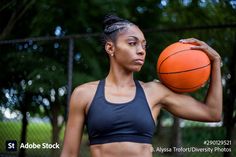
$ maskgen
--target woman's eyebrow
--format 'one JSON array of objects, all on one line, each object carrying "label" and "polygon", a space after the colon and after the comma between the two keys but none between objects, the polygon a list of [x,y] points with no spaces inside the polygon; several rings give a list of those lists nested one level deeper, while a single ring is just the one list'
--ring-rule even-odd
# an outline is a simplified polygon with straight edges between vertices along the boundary
[{"label": "woman's eyebrow", "polygon": [[[133,38],[138,41],[139,41],[139,38],[135,36],[127,36]],[[142,42],[146,42],[145,38]]]}]

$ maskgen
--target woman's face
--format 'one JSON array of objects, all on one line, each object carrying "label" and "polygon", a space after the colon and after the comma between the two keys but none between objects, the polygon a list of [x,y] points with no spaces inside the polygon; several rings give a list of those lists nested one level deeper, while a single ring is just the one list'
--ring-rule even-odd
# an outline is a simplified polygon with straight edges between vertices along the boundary
[{"label": "woman's face", "polygon": [[124,30],[118,34],[116,42],[114,46],[114,58],[117,63],[121,66],[129,71],[136,72],[140,71],[145,59],[146,53],[146,41],[144,36],[142,32],[137,26],[133,25],[128,27]]}]

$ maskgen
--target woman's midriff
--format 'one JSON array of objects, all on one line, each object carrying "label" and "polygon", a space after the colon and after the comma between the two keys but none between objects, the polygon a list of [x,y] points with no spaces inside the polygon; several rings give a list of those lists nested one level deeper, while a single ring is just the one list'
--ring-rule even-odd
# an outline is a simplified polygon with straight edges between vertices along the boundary
[{"label": "woman's midriff", "polygon": [[115,142],[113,143],[102,144],[92,145],[90,147],[91,157],[152,157],[151,144],[147,144],[130,142]]}]

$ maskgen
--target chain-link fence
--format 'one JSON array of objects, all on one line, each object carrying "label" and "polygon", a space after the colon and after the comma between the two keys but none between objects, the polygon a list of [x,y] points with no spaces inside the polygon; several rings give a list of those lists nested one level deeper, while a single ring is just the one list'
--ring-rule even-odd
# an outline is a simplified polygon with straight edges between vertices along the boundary
[{"label": "chain-link fence", "polygon": [[[105,62],[101,46],[99,46],[96,33],[95,36],[85,36],[81,38],[74,36],[67,37],[62,40],[48,38],[32,39],[9,41],[1,45],[1,61],[6,62],[6,67],[2,73],[9,77],[4,81],[13,83],[3,89],[2,89],[0,117],[0,156],[6,157],[11,156],[41,157],[50,156],[59,156],[61,150],[63,146],[63,139],[67,109],[66,105],[67,100],[65,95],[69,95],[67,80],[70,80],[72,69],[68,70],[67,67],[74,68],[73,81],[69,86],[74,87],[85,82],[101,78],[107,73],[106,68],[100,68],[100,63],[104,64]],[[161,127],[157,128],[157,132],[153,139],[153,156],[156,157],[181,155],[188,157],[211,157],[223,157],[223,144],[218,145],[210,143],[211,140],[224,140],[226,135],[224,127],[205,125],[196,123],[192,124],[188,123],[180,124],[181,142],[181,148],[177,149],[170,145],[173,131],[168,122],[164,122]],[[222,34],[225,33],[228,41],[234,40],[234,35],[232,35],[229,29],[221,30],[214,29],[210,31],[209,28],[197,28],[197,30],[189,33],[181,31],[173,34],[170,30],[162,30],[163,32],[155,30],[146,33],[147,39],[151,38],[154,42],[150,44],[150,50],[159,52],[170,43],[184,37],[195,36],[217,46],[217,40],[222,42]],[[157,53],[151,53],[146,55],[148,62],[144,66],[137,78],[145,78],[146,81],[156,78],[156,73],[155,66],[157,57]],[[82,157],[90,157],[87,134],[85,129],[85,131],[81,145],[80,153]],[[230,144],[232,145],[231,156],[236,156],[235,136]],[[224,49],[231,50],[230,45],[222,45],[218,48],[223,51]],[[194,95],[202,100],[202,93]],[[75,54],[70,54],[72,59],[67,58],[70,50]],[[75,39],[74,43],[67,42],[68,39]],[[163,47],[156,47],[156,42]],[[10,80],[18,81],[18,85]],[[210,38],[206,38],[206,32]],[[69,49],[69,45],[75,46]],[[166,40],[159,41],[159,38]],[[13,63],[7,64],[10,60]],[[178,152],[180,154],[172,154]]]},{"label": "chain-link fence", "polygon": [[[222,157],[224,152],[230,151],[232,152],[232,156],[236,156],[236,150],[235,139],[229,143],[224,143],[227,144],[232,144],[232,148],[227,150],[224,148],[224,144],[219,143],[220,142],[224,141],[225,133],[225,128],[217,126],[215,127],[209,127],[197,124],[191,124],[191,127],[185,127],[181,128],[181,146],[171,146],[170,143],[173,131],[171,127],[162,127],[160,131],[156,130],[156,134],[153,138],[152,147],[153,157],[171,157],[175,156],[192,157],[196,157],[200,156],[205,157]],[[19,156],[20,150],[21,149],[25,148],[25,157],[36,157],[55,156],[59,156],[60,153],[63,146],[63,142],[64,126],[60,131],[58,143],[52,143],[52,127],[49,122],[45,122],[39,121],[38,122],[32,121],[28,123],[27,130],[27,144],[22,145],[20,141],[21,129],[21,122],[16,120],[12,121],[6,121],[0,122],[0,133],[1,137],[0,142],[0,156],[5,157],[14,157]],[[81,148],[80,153],[82,157],[90,157],[87,133],[85,131],[81,144]],[[211,143],[211,141],[215,141],[219,141],[215,143]],[[15,150],[11,149],[16,146]]]},{"label": "chain-link fence", "polygon": [[62,146],[62,134],[60,134],[60,140],[56,143],[52,143],[52,127],[50,123],[44,122],[29,122],[27,128],[27,135],[26,140],[27,142],[25,144],[21,143],[21,137],[22,131],[21,122],[19,121],[5,121],[0,123],[1,130],[0,131],[1,136],[0,151],[0,156],[17,156],[20,154],[20,150],[26,149],[25,150],[25,156],[31,157],[55,156],[59,156],[60,151]]}]

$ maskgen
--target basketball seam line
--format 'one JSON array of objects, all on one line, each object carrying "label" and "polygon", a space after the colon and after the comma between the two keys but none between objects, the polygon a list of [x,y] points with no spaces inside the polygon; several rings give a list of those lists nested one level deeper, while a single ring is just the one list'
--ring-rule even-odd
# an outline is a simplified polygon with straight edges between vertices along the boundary
[{"label": "basketball seam line", "polygon": [[163,81],[164,84],[172,88],[183,90],[187,90],[192,89],[203,86],[205,83],[206,85],[207,80],[208,81],[207,79],[204,83],[197,85],[193,87],[187,87],[189,88],[185,87],[187,88],[183,88],[172,86],[169,84]]},{"label": "basketball seam line", "polygon": [[162,63],[170,57],[178,53],[189,50],[191,49],[183,49],[185,50],[181,50],[174,53],[168,56],[160,63],[158,71],[160,71],[160,66],[161,68]]},{"label": "basketball seam line", "polygon": [[[176,54],[184,51],[191,50],[189,47],[188,49],[184,49],[176,52],[170,55],[163,60],[160,64],[159,68],[158,69],[158,73],[161,74],[163,73],[159,73],[161,65],[162,65],[162,63],[170,57]],[[209,62],[209,64],[210,64],[210,63]],[[164,72],[164,74],[165,74],[165,73]]]},{"label": "basketball seam line", "polygon": [[207,65],[200,67],[192,69],[182,71],[172,72],[159,72],[159,74],[173,74],[187,72],[197,70],[203,68],[204,68],[210,65],[210,63],[207,64]]},{"label": "basketball seam line", "polygon": [[172,88],[183,90],[187,90],[192,89],[203,86],[205,84],[206,84],[207,81],[206,81],[203,83],[193,87],[189,87],[187,88],[188,87],[185,88],[175,87],[168,84],[166,84]]}]

